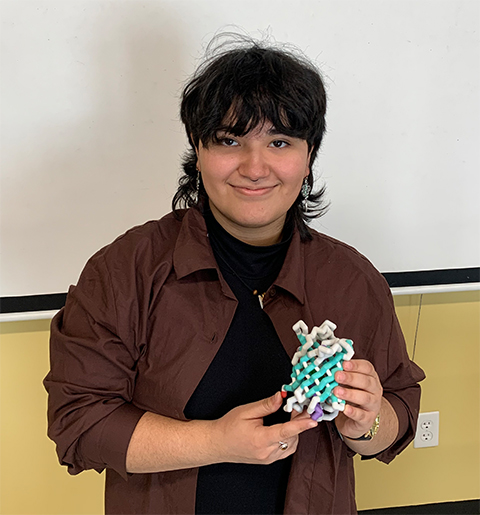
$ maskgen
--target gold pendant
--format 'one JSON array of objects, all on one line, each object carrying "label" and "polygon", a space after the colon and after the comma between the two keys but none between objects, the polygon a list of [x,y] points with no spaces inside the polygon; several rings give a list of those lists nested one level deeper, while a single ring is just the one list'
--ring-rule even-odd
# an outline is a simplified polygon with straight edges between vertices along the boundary
[{"label": "gold pendant", "polygon": [[260,295],[258,295],[259,302],[262,309],[264,308],[263,304],[263,300],[265,295],[265,293],[264,293]]},{"label": "gold pendant", "polygon": [[254,295],[258,295],[257,296],[259,300],[260,305],[262,309],[264,308],[263,304],[263,300],[266,293],[265,291],[263,294],[258,294],[258,290],[256,288],[253,292]]}]

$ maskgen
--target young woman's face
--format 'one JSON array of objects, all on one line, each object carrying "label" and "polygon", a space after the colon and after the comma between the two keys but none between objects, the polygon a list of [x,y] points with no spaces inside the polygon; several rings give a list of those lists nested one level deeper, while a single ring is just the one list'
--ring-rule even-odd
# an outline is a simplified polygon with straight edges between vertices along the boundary
[{"label": "young woman's face", "polygon": [[280,240],[287,212],[298,196],[304,179],[309,173],[309,154],[307,141],[280,134],[268,123],[239,137],[223,132],[217,133],[218,142],[212,142],[206,147],[200,142],[197,152],[197,167],[201,173],[202,180],[210,201],[211,210],[219,223],[234,236],[248,243],[256,245],[267,245],[275,243]]}]

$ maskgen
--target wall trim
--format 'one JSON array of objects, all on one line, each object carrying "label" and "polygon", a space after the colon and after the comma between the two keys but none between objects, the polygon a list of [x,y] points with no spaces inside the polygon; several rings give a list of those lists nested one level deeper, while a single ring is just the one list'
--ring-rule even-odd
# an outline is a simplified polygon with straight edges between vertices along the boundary
[{"label": "wall trim", "polygon": [[[473,288],[477,290],[480,286],[480,267],[475,268],[453,269],[387,273],[383,274],[394,294],[415,293],[410,289],[421,288],[435,287],[435,291],[442,291],[442,284],[446,292],[453,286],[463,285],[468,289]],[[63,293],[2,297],[0,299],[0,314],[36,312],[58,310],[64,306],[67,294]]]}]

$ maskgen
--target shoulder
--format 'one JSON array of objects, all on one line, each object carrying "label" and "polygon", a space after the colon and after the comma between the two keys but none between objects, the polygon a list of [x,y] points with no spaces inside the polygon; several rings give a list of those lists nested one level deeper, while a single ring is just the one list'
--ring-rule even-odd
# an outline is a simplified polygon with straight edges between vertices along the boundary
[{"label": "shoulder", "polygon": [[367,359],[378,365],[377,351],[384,346],[400,344],[401,336],[393,338],[392,329],[395,318],[393,299],[388,284],[383,276],[365,256],[352,246],[324,234],[312,231],[312,240],[305,244],[306,296],[315,321],[329,319],[338,326],[338,334],[352,339],[356,343],[356,357]]},{"label": "shoulder", "polygon": [[153,220],[131,228],[95,253],[87,262],[81,273],[76,285],[71,291],[75,290],[77,298],[82,295],[95,303],[113,293],[114,298],[123,306],[137,303],[149,298],[149,293],[154,284],[163,284],[173,269],[173,256],[176,244],[185,219],[170,213],[158,220]]},{"label": "shoulder", "polygon": [[182,225],[182,219],[176,217],[173,213],[169,213],[158,220],[152,220],[140,225],[131,228],[104,247],[97,252],[93,257],[101,257],[108,261],[112,261],[137,260],[145,258],[149,255],[154,256],[164,255],[172,252]]},{"label": "shoulder", "polygon": [[379,272],[368,258],[351,245],[315,230],[310,229],[312,236],[312,240],[306,243],[306,249],[305,256],[311,259],[317,257],[321,254],[328,263],[334,266],[347,266],[353,269],[361,270],[366,273],[375,276],[381,275]]},{"label": "shoulder", "polygon": [[337,288],[348,288],[357,291],[361,290],[366,291],[375,292],[375,297],[379,296],[383,298],[390,296],[390,289],[385,279],[368,258],[352,246],[346,243],[310,228],[312,239],[305,243],[305,264],[307,274],[320,273],[326,282]]},{"label": "shoulder", "polygon": [[80,279],[105,277],[114,284],[120,285],[131,280],[136,283],[141,277],[148,277],[168,274],[172,266],[173,255],[177,239],[182,227],[182,217],[177,217],[171,212],[158,220],[152,220],[140,225],[133,227],[99,250],[88,260],[82,272]]},{"label": "shoulder", "polygon": [[182,222],[182,218],[176,218],[174,214],[170,212],[158,220],[152,220],[140,225],[134,227],[128,230],[123,234],[118,237],[109,245],[104,248],[113,248],[122,246],[135,245],[147,242],[163,241],[164,240],[170,241],[172,237],[179,233]]}]

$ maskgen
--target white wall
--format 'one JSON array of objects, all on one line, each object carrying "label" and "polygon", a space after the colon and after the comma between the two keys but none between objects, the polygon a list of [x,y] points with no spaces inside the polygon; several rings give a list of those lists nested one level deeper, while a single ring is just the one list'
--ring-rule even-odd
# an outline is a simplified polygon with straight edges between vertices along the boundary
[{"label": "white wall", "polygon": [[475,0],[253,0],[186,0],[124,1],[89,0],[47,1],[2,0],[1,6],[1,215],[0,296],[64,292],[75,280],[88,257],[128,228],[168,213],[180,168],[178,159],[187,144],[177,115],[179,92],[213,34],[233,23],[255,36],[267,31],[279,41],[294,43],[318,63],[325,77],[329,95],[328,132],[317,162],[317,172],[328,183],[331,212],[313,226],[359,248],[382,272],[479,266],[480,192],[479,2]]}]

